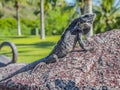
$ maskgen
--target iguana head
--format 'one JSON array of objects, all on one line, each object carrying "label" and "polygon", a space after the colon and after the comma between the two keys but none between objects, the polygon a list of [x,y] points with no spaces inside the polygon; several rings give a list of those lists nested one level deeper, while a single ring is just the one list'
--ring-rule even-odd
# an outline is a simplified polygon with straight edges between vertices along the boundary
[{"label": "iguana head", "polygon": [[95,14],[85,14],[81,16],[79,20],[80,20],[78,23],[79,28],[83,31],[83,34],[87,34],[89,32],[95,17]]}]

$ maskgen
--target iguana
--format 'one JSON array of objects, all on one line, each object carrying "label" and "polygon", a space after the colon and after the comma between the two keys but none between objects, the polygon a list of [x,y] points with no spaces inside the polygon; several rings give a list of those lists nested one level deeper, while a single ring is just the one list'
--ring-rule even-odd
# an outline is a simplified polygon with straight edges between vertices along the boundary
[{"label": "iguana", "polygon": [[12,50],[12,59],[11,59],[4,55],[0,55],[0,67],[6,66],[7,65],[11,63],[16,63],[18,55],[17,50],[15,44],[11,42],[5,41],[6,42],[2,42],[0,45],[0,50],[5,46],[9,46]]},{"label": "iguana", "polygon": [[57,62],[55,61],[59,59],[57,58],[62,58],[66,56],[70,51],[72,51],[75,46],[77,42],[78,41],[80,45],[83,49],[84,50],[86,51],[84,44],[82,40],[81,34],[82,35],[83,33],[83,35],[89,32],[91,26],[94,20],[95,14],[84,14],[86,15],[82,15],[81,17],[74,19],[71,23],[67,28],[63,34],[62,34],[61,38],[58,42],[57,44],[49,55],[44,58],[41,59],[29,64],[17,71],[13,73],[4,79],[0,80],[2,81],[10,78],[16,75],[16,74],[20,74],[19,73],[34,69],[36,66],[37,65],[42,62],[46,63],[47,64],[55,62]]}]

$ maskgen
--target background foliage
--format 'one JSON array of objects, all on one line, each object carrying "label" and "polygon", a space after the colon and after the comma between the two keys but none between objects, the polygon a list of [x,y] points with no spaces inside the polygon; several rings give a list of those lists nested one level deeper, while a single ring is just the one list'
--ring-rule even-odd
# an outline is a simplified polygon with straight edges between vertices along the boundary
[{"label": "background foliage", "polygon": [[[83,8],[81,7],[84,5],[83,0],[76,0],[76,4],[69,4],[67,3],[63,0],[45,0],[44,6],[45,10],[45,29],[46,35],[60,35],[71,21],[76,17],[77,17],[81,14],[79,12],[80,8],[79,7]],[[117,29],[120,28],[120,24],[119,26],[120,20],[120,0],[104,0],[106,1],[100,0],[92,0],[94,1],[92,2],[97,2],[95,4],[93,3],[93,12],[96,13],[96,19],[94,23],[94,33],[98,33],[117,28]],[[22,34],[25,35],[29,35],[33,34],[32,31],[33,30],[36,28],[40,29],[40,18],[39,14],[40,10],[39,6],[40,4],[40,0],[35,0],[37,1],[31,0],[27,0],[30,2],[25,2],[26,0],[23,1],[20,0],[20,8],[19,13],[20,11],[20,17]],[[17,35],[17,28],[16,15],[15,8],[13,0],[0,0],[0,35]]]},{"label": "background foliage", "polygon": [[[35,60],[37,60],[44,57],[44,56],[48,55],[60,37],[60,36],[64,30],[74,18],[78,17],[81,15],[81,11],[83,10],[84,3],[83,1],[85,0],[73,0],[77,2],[75,3],[67,3],[63,0],[45,0],[44,6],[45,12],[45,31],[47,35],[46,39],[45,40],[41,40],[40,41],[39,36],[30,36],[33,35],[36,28],[40,29],[40,0],[18,0],[16,1],[20,1],[20,6],[19,11],[20,15],[21,29],[23,36],[16,36],[17,34],[17,24],[16,15],[15,0],[0,0],[0,43],[7,40],[15,43],[18,50],[19,57],[18,58],[18,62],[31,62]],[[106,32],[104,31],[115,29],[119,29],[120,27],[120,0],[93,0],[93,11],[96,15],[96,17],[93,28],[94,32],[95,33]],[[0,53],[1,54],[10,56],[11,55],[10,48],[3,47]],[[56,36],[51,36],[53,35],[58,35]]]}]

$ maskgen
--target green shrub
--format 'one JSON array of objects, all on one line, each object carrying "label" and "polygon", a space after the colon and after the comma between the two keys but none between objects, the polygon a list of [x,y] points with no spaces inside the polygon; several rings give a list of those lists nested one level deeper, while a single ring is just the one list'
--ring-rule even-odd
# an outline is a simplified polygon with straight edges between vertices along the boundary
[{"label": "green shrub", "polygon": [[16,25],[17,26],[16,20],[13,18],[4,18],[0,19],[0,33],[3,35],[12,35],[10,34],[14,35],[16,32],[16,27],[17,29]]},{"label": "green shrub", "polygon": [[[0,35],[17,35],[17,22],[15,18],[4,18],[0,19]],[[20,25],[21,23],[21,31],[23,35],[30,35],[31,34],[31,30],[34,28],[39,28],[39,24],[40,26],[39,21],[40,20],[36,20],[22,19],[22,17],[20,23],[21,21]]]},{"label": "green shrub", "polygon": [[23,18],[25,19],[21,19],[21,26],[22,34],[27,35],[31,35],[31,30],[35,28],[39,28],[40,24],[40,20],[39,19],[37,20],[31,20],[27,19]]},{"label": "green shrub", "polygon": [[65,13],[61,13],[61,8],[59,7],[54,8],[53,10],[49,10],[47,11],[47,15],[45,19],[45,26],[46,34],[49,35],[58,35],[62,34],[62,33],[67,26],[68,22],[70,18],[71,17],[68,17],[70,13],[66,13],[65,11]]}]

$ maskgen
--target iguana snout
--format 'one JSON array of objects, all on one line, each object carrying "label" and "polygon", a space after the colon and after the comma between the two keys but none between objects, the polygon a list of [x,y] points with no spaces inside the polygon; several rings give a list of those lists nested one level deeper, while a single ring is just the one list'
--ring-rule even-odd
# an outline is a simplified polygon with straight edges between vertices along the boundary
[{"label": "iguana snout", "polygon": [[95,17],[95,14],[84,14],[86,15],[82,15],[80,18],[80,22],[78,23],[79,29],[80,27],[83,32],[83,34],[87,34],[89,32]]}]

